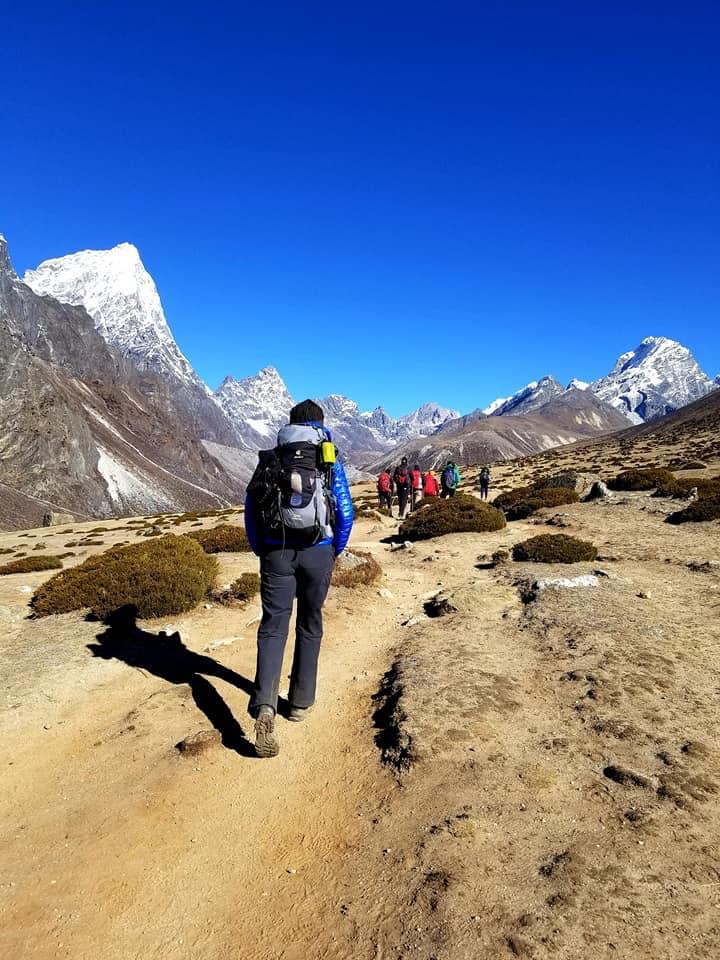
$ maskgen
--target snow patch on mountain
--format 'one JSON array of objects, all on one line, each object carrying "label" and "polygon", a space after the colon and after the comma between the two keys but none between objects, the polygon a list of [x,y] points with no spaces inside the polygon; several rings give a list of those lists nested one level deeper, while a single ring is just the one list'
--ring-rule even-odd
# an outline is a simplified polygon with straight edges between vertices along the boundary
[{"label": "snow patch on mountain", "polygon": [[22,280],[39,295],[48,295],[64,303],[84,307],[94,321],[96,328],[106,341],[117,348],[139,368],[155,371],[191,383],[200,383],[188,361],[178,347],[166,320],[156,285],[144,266],[137,248],[129,243],[122,243],[108,250],[86,250],[65,256],[44,261],[34,270],[28,270]]},{"label": "snow patch on mountain", "polygon": [[566,391],[552,376],[546,376],[537,381],[532,381],[510,397],[505,399],[499,398],[481,411],[487,415],[500,416],[526,414]]}]

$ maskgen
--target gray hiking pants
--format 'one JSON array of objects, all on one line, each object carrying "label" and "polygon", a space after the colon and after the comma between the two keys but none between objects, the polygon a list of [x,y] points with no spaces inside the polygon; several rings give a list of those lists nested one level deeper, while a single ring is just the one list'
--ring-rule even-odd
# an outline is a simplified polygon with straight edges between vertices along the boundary
[{"label": "gray hiking pants", "polygon": [[268,552],[261,560],[261,594],[263,614],[257,637],[257,667],[254,689],[249,706],[250,715],[255,715],[260,706],[269,704],[276,712],[283,659],[294,601],[297,596],[296,636],[288,699],[291,706],[306,708],[314,704],[320,646],[323,633],[322,610],[329,588],[335,560],[334,547],[328,543],[302,549],[280,548]]}]

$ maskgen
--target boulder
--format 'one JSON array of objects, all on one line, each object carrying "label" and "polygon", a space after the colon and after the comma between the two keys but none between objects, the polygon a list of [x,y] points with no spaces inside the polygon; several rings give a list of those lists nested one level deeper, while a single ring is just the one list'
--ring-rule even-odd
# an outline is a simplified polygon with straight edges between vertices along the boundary
[{"label": "boulder", "polygon": [[47,527],[64,524],[72,523],[76,522],[76,518],[71,513],[55,512],[48,512],[43,517],[42,526]]},{"label": "boulder", "polygon": [[612,498],[612,494],[606,484],[600,480],[596,480],[591,486],[589,491],[584,498],[584,502],[590,502],[596,500],[607,500]]}]

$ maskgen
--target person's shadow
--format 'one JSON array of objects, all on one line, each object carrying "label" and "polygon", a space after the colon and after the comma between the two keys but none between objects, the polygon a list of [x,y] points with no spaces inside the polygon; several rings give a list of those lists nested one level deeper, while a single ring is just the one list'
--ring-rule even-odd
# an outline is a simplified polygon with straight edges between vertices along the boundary
[{"label": "person's shadow", "polygon": [[212,658],[191,651],[184,645],[178,632],[168,635],[164,633],[155,634],[142,630],[137,624],[138,609],[133,605],[125,605],[108,616],[104,621],[108,629],[96,637],[97,642],[86,645],[95,657],[121,660],[133,667],[142,669],[173,684],[188,684],[194,701],[220,735],[224,746],[246,756],[256,756],[253,746],[223,699],[206,677],[210,676],[227,681],[249,695],[253,692],[253,684],[247,678],[224,666]]}]

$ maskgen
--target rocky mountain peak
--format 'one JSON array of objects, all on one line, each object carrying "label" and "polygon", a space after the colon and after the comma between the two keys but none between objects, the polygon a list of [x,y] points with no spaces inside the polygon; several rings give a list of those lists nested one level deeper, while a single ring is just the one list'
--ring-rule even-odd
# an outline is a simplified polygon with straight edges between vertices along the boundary
[{"label": "rocky mountain peak", "polygon": [[481,411],[487,415],[498,416],[526,414],[546,403],[554,397],[563,393],[565,388],[551,376],[544,376],[538,381],[531,382],[508,398],[499,398]]},{"label": "rocky mountain peak", "polygon": [[621,355],[608,376],[601,378],[590,385],[590,389],[598,396],[622,411],[635,424],[665,415],[707,394],[713,387],[713,383],[702,370],[689,349],[677,341],[666,337],[648,336],[636,348]]},{"label": "rocky mountain peak", "polygon": [[149,370],[190,383],[199,382],[191,366],[180,350],[168,325],[154,280],[146,270],[137,249],[133,244],[125,242],[106,250],[87,250],[44,261],[34,270],[28,270],[23,277],[24,282],[38,294],[51,296],[63,303],[83,306],[94,320],[97,329],[107,342],[116,347],[140,369]]}]

